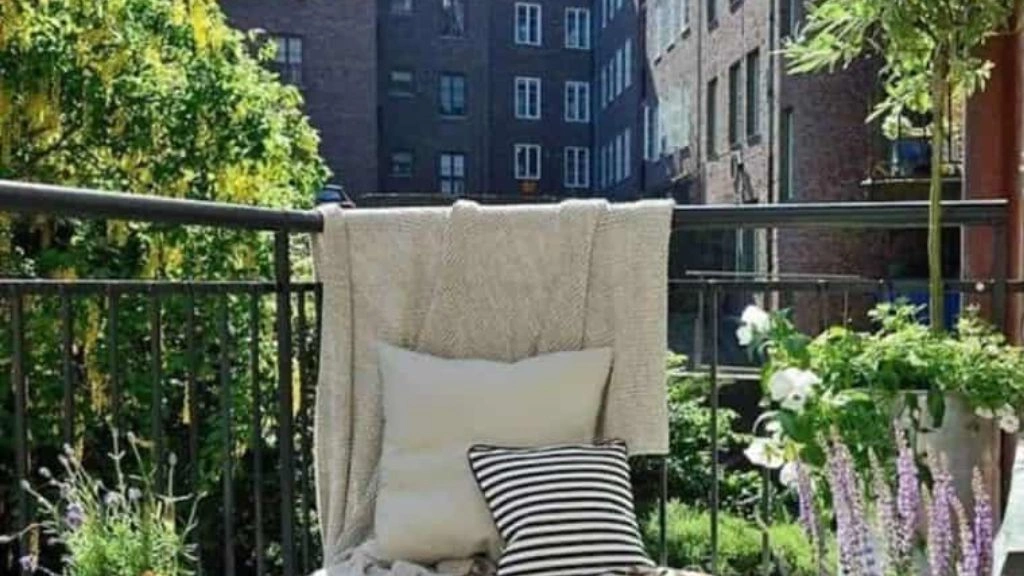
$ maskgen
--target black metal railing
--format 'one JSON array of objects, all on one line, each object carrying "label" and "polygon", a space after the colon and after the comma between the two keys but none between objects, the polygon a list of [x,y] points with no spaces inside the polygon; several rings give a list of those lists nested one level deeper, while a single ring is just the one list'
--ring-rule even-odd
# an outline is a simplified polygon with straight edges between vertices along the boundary
[{"label": "black metal railing", "polygon": [[[205,434],[216,433],[220,458],[219,485],[221,526],[200,528],[206,573],[299,574],[318,565],[311,469],[312,402],[319,340],[321,292],[317,283],[292,280],[292,236],[323,230],[319,212],[276,210],[0,181],[0,213],[245,229],[273,233],[273,278],[241,281],[151,281],[124,279],[53,280],[0,277],[0,303],[6,302],[10,328],[9,367],[12,396],[13,481],[30,478],[33,463],[48,449],[29,436],[30,418],[49,418],[58,423],[60,441],[73,444],[95,436],[93,423],[76,413],[84,363],[76,321],[76,306],[89,299],[101,302],[105,319],[104,374],[111,394],[109,410],[114,423],[148,421],[150,439],[158,456],[180,447],[190,463],[188,483],[201,489],[199,463]],[[670,309],[680,297],[696,299],[689,346],[690,369],[711,377],[711,477],[721,479],[722,465],[718,431],[722,379],[746,372],[727,366],[720,352],[731,314],[722,304],[727,295],[740,293],[742,301],[756,295],[765,302],[782,293],[806,294],[815,299],[820,326],[830,322],[836,299],[844,321],[849,315],[851,294],[879,298],[882,289],[921,287],[923,281],[890,281],[843,277],[781,277],[675,273],[670,280]],[[902,229],[927,227],[929,207],[923,202],[676,207],[673,223],[674,230],[786,229],[791,228]],[[947,289],[984,297],[993,319],[1005,318],[1008,292],[1021,292],[1022,283],[1007,281],[1007,204],[1002,201],[946,202],[944,220],[947,226],[991,228],[993,268],[990,277],[947,282]],[[57,311],[60,363],[50,378],[60,382],[62,399],[60,415],[32,413],[28,386],[33,367],[27,302],[48,299]],[[24,524],[32,513],[26,494],[12,483],[14,514],[0,508],[0,533]],[[715,481],[706,502],[711,518],[711,554],[703,568],[718,574],[719,481]],[[143,366],[149,389],[147,397],[122,404],[126,365]],[[145,333],[127,343],[121,310],[124,305],[146,310]],[[660,553],[665,559],[668,471],[662,460],[659,481]],[[248,373],[248,399],[241,405],[231,400],[237,395],[236,376]],[[273,309],[273,345],[269,350],[260,345],[268,334],[264,314]],[[766,517],[771,504],[771,480],[764,473],[762,511]],[[251,557],[238,558],[236,541],[251,537]],[[765,539],[763,573],[770,574],[770,545]],[[278,475],[272,489],[267,486],[267,470],[276,464]],[[211,406],[219,412],[202,414],[201,397]],[[172,407],[188,411],[188,419],[173,416]],[[276,529],[267,530],[272,515],[280,521]],[[147,356],[142,363],[125,352]],[[241,473],[249,481],[243,486],[235,477]],[[243,462],[236,456],[241,451],[249,457]],[[215,431],[202,425],[215,422]]]}]

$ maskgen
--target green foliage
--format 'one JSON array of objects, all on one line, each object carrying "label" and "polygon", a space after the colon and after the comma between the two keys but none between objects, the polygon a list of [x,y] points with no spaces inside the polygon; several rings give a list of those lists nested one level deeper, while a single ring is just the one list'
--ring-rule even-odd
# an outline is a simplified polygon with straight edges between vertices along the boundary
[{"label": "green foliage", "polygon": [[[68,446],[61,460],[64,478],[55,478],[45,469],[40,472],[47,481],[42,490],[28,488],[42,510],[44,519],[25,530],[33,533],[37,531],[49,542],[58,541],[65,549],[60,559],[61,567],[51,571],[41,567],[40,572],[70,576],[137,576],[145,574],[158,574],[162,576],[185,576],[195,573],[190,569],[196,564],[186,539],[193,525],[180,523],[176,508],[188,499],[174,495],[173,481],[169,481],[164,492],[156,486],[158,467],[141,456],[142,442],[129,433],[128,440],[139,475],[128,475],[121,465],[126,453],[121,451],[115,434],[113,452],[110,457],[115,473],[114,486],[108,487],[98,478],[89,473]],[[32,566],[28,573],[36,573],[34,566],[39,565],[38,556],[30,555],[22,559],[22,564]]]},{"label": "green foliage", "polygon": [[784,53],[790,64],[791,73],[807,73],[847,66],[853,61],[865,55],[876,55],[882,59],[881,75],[886,97],[877,104],[873,114],[899,118],[907,112],[928,113],[932,111],[932,91],[937,59],[948,61],[948,74],[945,78],[957,96],[967,97],[981,88],[990,76],[993,65],[981,55],[981,49],[989,39],[1007,29],[1017,0],[910,0],[895,2],[891,0],[824,0],[809,3],[806,21],[798,36],[786,44]]},{"label": "green foliage", "polygon": [[[710,572],[711,543],[710,538],[710,514],[673,500],[668,506],[667,539],[669,565],[673,567],[695,569]],[[719,516],[719,573],[723,576],[746,576],[762,573],[762,529],[753,522],[728,512],[722,512]],[[771,574],[794,576],[817,576],[816,561],[813,549],[801,527],[792,522],[781,522],[768,527],[772,569]],[[658,548],[658,515],[651,515],[644,527],[644,537],[649,549],[655,552]]]},{"label": "green foliage", "polygon": [[[293,208],[309,207],[329,173],[318,153],[319,139],[304,114],[299,90],[281,83],[261,62],[272,55],[272,44],[229,28],[215,0],[0,0],[0,177],[190,199]],[[208,490],[219,481],[226,455],[241,463],[249,456],[254,387],[264,401],[263,429],[257,430],[268,470],[274,468],[273,298],[259,298],[257,388],[248,367],[248,297],[196,295],[197,399],[186,395],[186,296],[160,296],[163,353],[159,399],[153,397],[149,296],[144,293],[119,296],[116,354],[108,334],[111,303],[102,295],[76,296],[72,305],[75,451],[81,455],[106,442],[95,425],[111,417],[117,383],[123,428],[150,429],[151,406],[161,402],[166,448],[186,454],[188,424],[199,422],[199,490]],[[17,218],[0,213],[0,277],[197,280],[236,280],[272,276],[272,246],[268,235],[242,231],[144,225],[139,223]],[[51,464],[61,444],[62,368],[59,302],[55,296],[25,298],[26,354],[32,459]],[[0,338],[0,422],[12,423],[9,338]],[[13,456],[12,434],[0,434],[0,501],[12,498]],[[224,410],[216,360],[226,345],[231,395]],[[278,505],[265,486],[267,534],[276,534]],[[310,271],[305,245],[295,242],[292,265],[299,276]],[[242,501],[252,481],[236,470],[236,492]],[[216,317],[227,308],[227,338],[221,341]],[[200,514],[217,517],[217,505],[204,502]],[[218,545],[212,531],[201,539],[210,549]],[[9,300],[0,297],[0,317],[8,317]],[[239,556],[251,551],[242,531]],[[117,359],[116,379],[109,359]],[[193,399],[198,412],[187,409]]]},{"label": "green foliage", "polygon": [[[684,356],[671,354],[667,362],[670,443],[671,452],[666,461],[669,475],[668,494],[685,502],[708,502],[714,480],[711,474],[712,441],[711,436],[711,410],[709,405],[710,385],[708,378],[680,374],[685,368],[686,360]],[[739,453],[748,438],[735,430],[738,416],[733,410],[721,406],[717,423],[720,451],[723,461],[723,471],[720,487],[720,499],[724,508],[751,516],[757,504],[760,492],[760,479],[756,472],[749,469]],[[634,464],[635,488],[638,494],[639,508],[648,510],[656,501],[660,481],[658,469],[649,460]]]},{"label": "green foliage", "polygon": [[869,313],[877,329],[861,333],[845,327],[832,327],[805,344],[790,345],[794,329],[784,313],[774,315],[768,334],[759,334],[758,347],[767,354],[764,370],[766,388],[773,375],[788,367],[812,371],[821,379],[809,401],[798,411],[773,406],[766,394],[765,405],[780,424],[784,436],[792,442],[789,455],[818,466],[824,464],[820,438],[835,428],[853,453],[861,469],[867,469],[867,453],[870,448],[885,462],[894,453],[890,430],[893,420],[908,416],[918,430],[941,426],[946,396],[952,394],[964,399],[970,409],[997,413],[1010,407],[1017,412],[1024,403],[1024,350],[1014,346],[972,310],[962,316],[954,334],[935,333],[919,322],[921,308],[900,304],[881,304]]}]

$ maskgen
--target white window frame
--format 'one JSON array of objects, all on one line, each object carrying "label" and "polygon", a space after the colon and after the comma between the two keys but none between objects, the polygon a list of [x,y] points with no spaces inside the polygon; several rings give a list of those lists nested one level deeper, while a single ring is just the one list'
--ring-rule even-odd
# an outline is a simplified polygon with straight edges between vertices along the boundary
[{"label": "white window frame", "polygon": [[689,85],[684,85],[682,89],[681,95],[679,129],[680,133],[676,143],[677,147],[681,149],[685,149],[690,147],[693,136],[693,111],[691,91]]},{"label": "white window frame", "polygon": [[[449,196],[460,196],[465,194],[466,184],[466,157],[465,153],[459,152],[442,152],[438,157],[438,188],[442,195]],[[448,169],[446,174],[446,166]]]},{"label": "white window frame", "polygon": [[[514,96],[513,101],[515,118],[522,120],[540,120],[542,107],[542,86],[541,79],[536,77],[528,77],[516,76],[514,83]],[[523,87],[522,96],[526,100],[521,102],[521,86]],[[536,96],[532,100],[533,107],[531,105],[531,96]]]},{"label": "white window frame", "polygon": [[[514,13],[513,31],[515,44],[527,46],[542,46],[542,5],[537,3],[525,2],[515,2]],[[520,28],[520,14],[525,12],[525,28]]]},{"label": "white window frame", "polygon": [[563,173],[563,184],[566,188],[577,189],[586,189],[590,187],[590,149],[585,147],[567,146],[564,150]]},{"label": "white window frame", "polygon": [[633,128],[627,127],[623,134],[623,179],[628,180],[633,174],[633,155],[631,149],[633,146]]},{"label": "white window frame", "polygon": [[608,72],[606,67],[602,67],[601,71],[600,86],[601,93],[600,95],[601,105],[602,109],[607,107],[609,90],[608,89]]},{"label": "white window frame", "polygon": [[[516,180],[541,180],[542,150],[540,145],[536,144],[514,144],[514,150],[513,163],[514,175]],[[523,152],[534,157],[527,156],[525,170],[520,170],[519,160],[520,152]],[[535,163],[534,170],[530,170],[531,159]]]},{"label": "white window frame", "polygon": [[590,86],[589,82],[583,81],[566,81],[564,95],[564,121],[572,123],[590,123]]},{"label": "white window frame", "polygon": [[567,49],[588,50],[591,48],[591,33],[590,28],[591,24],[590,11],[588,8],[580,7],[567,7],[565,10],[565,46]]},{"label": "white window frame", "polygon": [[628,89],[632,84],[632,57],[633,59],[632,50],[632,39],[627,39],[624,48],[624,89]]}]

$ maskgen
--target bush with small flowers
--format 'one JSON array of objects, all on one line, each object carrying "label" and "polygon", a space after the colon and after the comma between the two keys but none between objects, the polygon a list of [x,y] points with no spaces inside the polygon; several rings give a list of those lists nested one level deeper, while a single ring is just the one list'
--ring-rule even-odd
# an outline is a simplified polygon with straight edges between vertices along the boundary
[{"label": "bush with small flowers", "polygon": [[[46,468],[38,470],[43,482],[38,489],[25,481],[22,486],[37,502],[41,519],[15,534],[0,538],[4,542],[22,541],[27,552],[19,559],[23,573],[51,576],[187,576],[194,573],[195,559],[187,537],[194,526],[195,500],[189,497],[174,495],[173,477],[176,460],[173,455],[169,458],[166,487],[156,487],[156,468],[141,456],[148,444],[128,433],[128,445],[137,466],[138,474],[128,474],[122,465],[125,456],[115,431],[111,459],[115,476],[111,487],[87,471],[71,447],[66,445],[60,459],[62,474],[56,475]],[[39,544],[58,553],[61,566],[45,566],[41,559],[51,556],[40,552]],[[179,518],[178,511],[187,501],[193,501],[188,518]]]}]

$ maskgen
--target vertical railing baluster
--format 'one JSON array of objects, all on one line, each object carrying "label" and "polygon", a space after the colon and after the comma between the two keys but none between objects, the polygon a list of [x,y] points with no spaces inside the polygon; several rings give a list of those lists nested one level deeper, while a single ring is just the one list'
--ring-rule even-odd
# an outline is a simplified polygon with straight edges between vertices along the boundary
[{"label": "vertical railing baluster", "polygon": [[720,462],[718,426],[720,401],[719,394],[719,357],[720,287],[712,283],[711,292],[711,307],[712,321],[711,325],[712,361],[710,369],[711,389],[711,440],[712,448],[711,463],[712,485],[710,518],[711,522],[711,576],[718,576],[718,560],[720,480],[719,475]]},{"label": "vertical railing baluster", "polygon": [[252,453],[254,478],[253,483],[254,512],[255,516],[255,559],[258,576],[264,576],[266,572],[264,548],[263,504],[262,419],[262,397],[260,385],[259,358],[260,310],[260,292],[258,286],[253,286],[250,296],[249,317],[250,338],[249,365],[251,382],[252,412],[250,447]]},{"label": "vertical railing baluster", "polygon": [[[194,497],[198,497],[200,490],[199,426],[200,422],[197,380],[198,376],[198,353],[196,339],[196,318],[195,309],[196,303],[194,286],[190,283],[186,287],[185,313],[186,317],[185,337],[186,343],[186,374],[187,410],[189,415],[188,430],[188,449],[190,466],[192,493]],[[198,527],[193,532],[193,544],[196,548],[196,570],[198,575],[202,576],[202,541],[203,527]]]},{"label": "vertical railing baluster", "polygon": [[165,468],[164,464],[162,372],[162,313],[160,296],[155,286],[151,286],[149,292],[149,317],[151,400],[151,438],[153,445],[157,486],[163,486]]},{"label": "vertical railing baluster", "polygon": [[233,400],[231,387],[229,333],[228,320],[229,296],[225,293],[219,300],[217,318],[219,349],[219,376],[221,395],[220,401],[221,405],[222,431],[224,446],[224,461],[222,473],[223,491],[223,512],[224,562],[223,573],[229,576],[235,575],[234,507],[233,465],[232,404]]},{"label": "vertical railing baluster", "polygon": [[308,356],[306,298],[306,290],[296,290],[298,316],[297,321],[299,369],[299,407],[298,412],[299,440],[299,463],[300,521],[297,526],[301,531],[300,538],[301,563],[302,573],[308,573],[310,564],[309,513],[310,512],[309,497],[308,450],[309,446],[308,437],[307,398]]},{"label": "vertical railing baluster", "polygon": [[120,433],[121,423],[121,385],[118,367],[119,362],[118,355],[118,321],[119,295],[113,284],[107,286],[108,313],[107,328],[107,342],[109,379],[111,396],[110,401],[111,418],[113,425]]},{"label": "vertical railing baluster", "polygon": [[75,398],[75,377],[72,357],[73,353],[73,315],[71,299],[66,286],[62,285],[59,290],[60,298],[61,331],[62,351],[62,371],[63,399],[62,422],[62,440],[65,445],[71,445],[74,438]]},{"label": "vertical railing baluster", "polygon": [[289,237],[287,231],[277,231],[274,243],[277,343],[278,393],[278,417],[279,467],[281,483],[281,550],[284,576],[295,576],[294,507],[294,479],[293,470],[294,456],[292,410],[293,402],[292,388],[291,301],[291,270],[289,248]]},{"label": "vertical railing baluster", "polygon": [[25,369],[26,365],[25,356],[26,352],[24,310],[24,296],[20,287],[12,286],[9,293],[11,310],[10,318],[11,338],[11,379],[14,396],[14,418],[15,470],[18,483],[15,521],[18,529],[27,526],[29,521],[29,504],[28,495],[22,485],[28,478],[29,463],[28,458],[27,409],[27,390]]}]

